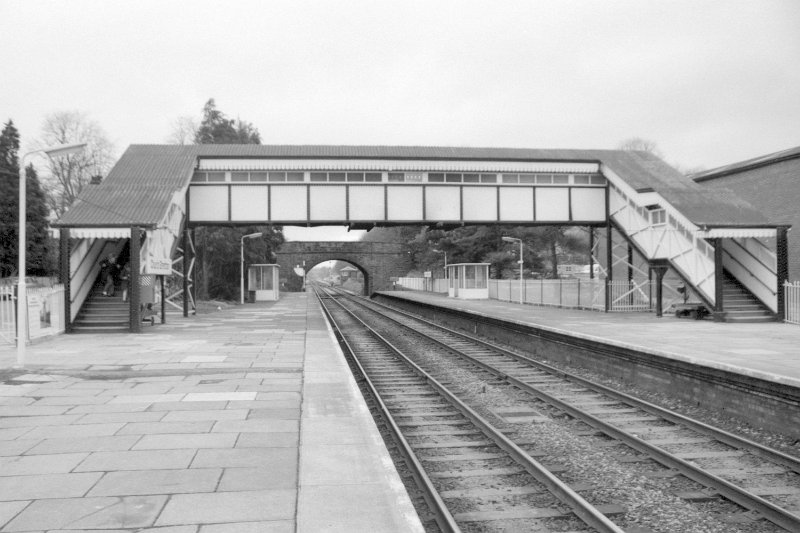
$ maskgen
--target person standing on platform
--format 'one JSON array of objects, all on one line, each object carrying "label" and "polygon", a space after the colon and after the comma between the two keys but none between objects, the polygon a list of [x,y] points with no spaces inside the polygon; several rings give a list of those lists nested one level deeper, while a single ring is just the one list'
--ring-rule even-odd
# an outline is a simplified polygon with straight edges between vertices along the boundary
[{"label": "person standing on platform", "polygon": [[120,284],[120,288],[122,295],[122,301],[125,302],[127,301],[127,295],[129,286],[130,272],[130,265],[126,264],[122,269],[119,276]]},{"label": "person standing on platform", "polygon": [[118,274],[118,268],[115,257],[110,253],[107,258],[101,262],[101,280],[104,284],[103,295],[108,296],[113,296],[115,288],[116,278]]}]

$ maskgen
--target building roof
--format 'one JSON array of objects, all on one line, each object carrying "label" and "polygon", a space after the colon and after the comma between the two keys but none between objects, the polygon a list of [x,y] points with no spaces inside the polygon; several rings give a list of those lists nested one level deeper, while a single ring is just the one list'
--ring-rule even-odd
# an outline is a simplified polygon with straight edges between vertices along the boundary
[{"label": "building roof", "polygon": [[800,158],[800,146],[798,146],[739,162],[696,173],[690,176],[695,182],[701,182],[722,177],[728,175],[742,172],[788,160]]},{"label": "building roof", "polygon": [[607,167],[634,189],[641,192],[654,191],[660,194],[695,224],[711,226],[770,226],[768,220],[745,201],[728,192],[705,189],[648,152],[609,150],[491,148],[403,146],[273,145],[213,145],[131,145],[101,183],[85,187],[75,204],[55,223],[55,227],[125,227],[136,225],[152,227],[162,221],[175,194],[188,186],[199,158],[368,159],[460,160],[473,161],[514,161],[523,162],[546,161],[595,162]]}]

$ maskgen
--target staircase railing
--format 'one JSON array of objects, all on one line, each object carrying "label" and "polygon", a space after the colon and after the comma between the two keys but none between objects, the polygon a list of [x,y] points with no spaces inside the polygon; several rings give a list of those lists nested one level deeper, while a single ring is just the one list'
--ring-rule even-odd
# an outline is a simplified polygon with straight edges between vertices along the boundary
[{"label": "staircase railing", "polygon": [[616,224],[621,228],[628,238],[632,239],[648,260],[659,259],[666,259],[695,289],[708,303],[713,304],[715,300],[715,279],[714,248],[704,239],[696,235],[697,228],[686,220],[679,212],[663,201],[659,201],[659,208],[665,211],[665,220],[659,224],[652,224],[649,210],[613,184],[609,184],[609,194],[610,214]]},{"label": "staircase railing", "polygon": [[763,242],[755,238],[745,239],[726,239],[723,243],[723,266],[731,275],[774,313],[777,312],[778,305],[777,290],[777,261],[775,255]]},{"label": "staircase railing", "polygon": [[111,241],[101,238],[84,238],[78,240],[70,255],[70,297],[71,320],[75,319],[92,288],[100,271],[100,262],[102,257],[109,254],[118,255],[124,245],[124,240],[120,242]]}]

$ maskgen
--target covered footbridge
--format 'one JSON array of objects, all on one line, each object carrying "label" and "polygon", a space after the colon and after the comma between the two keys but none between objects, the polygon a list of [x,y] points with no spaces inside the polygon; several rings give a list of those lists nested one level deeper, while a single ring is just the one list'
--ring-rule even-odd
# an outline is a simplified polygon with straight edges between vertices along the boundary
[{"label": "covered footbridge", "polygon": [[[734,303],[727,303],[723,286],[732,281],[754,296],[773,318],[782,317],[784,308],[780,287],[786,277],[786,226],[776,226],[746,202],[729,193],[704,189],[650,153],[612,150],[553,150],[480,148],[354,146],[168,145],[131,145],[101,183],[87,187],[69,211],[53,225],[61,231],[61,278],[67,287],[64,316],[74,321],[98,274],[100,260],[108,250],[128,252],[131,268],[130,330],[141,328],[141,287],[155,287],[162,306],[179,302],[187,316],[194,308],[192,231],[196,226],[272,224],[312,226],[345,225],[355,229],[408,224],[453,227],[468,224],[567,225],[590,227],[593,255],[606,281],[626,280],[634,290],[642,279],[671,277],[681,280],[722,321],[733,315]],[[164,283],[165,277],[178,275],[182,282],[171,291]],[[606,306],[613,309],[613,298],[608,297]]]}]

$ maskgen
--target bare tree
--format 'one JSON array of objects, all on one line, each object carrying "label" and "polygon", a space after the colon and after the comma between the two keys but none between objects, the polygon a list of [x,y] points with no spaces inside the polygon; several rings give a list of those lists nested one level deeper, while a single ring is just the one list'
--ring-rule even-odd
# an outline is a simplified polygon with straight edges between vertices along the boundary
[{"label": "bare tree", "polygon": [[644,151],[652,154],[659,158],[663,159],[664,155],[659,148],[656,142],[652,140],[639,137],[631,137],[619,143],[617,147],[618,150],[635,151]]},{"label": "bare tree", "polygon": [[193,143],[199,126],[198,121],[193,117],[186,115],[177,117],[172,124],[171,133],[167,136],[166,141],[169,144],[176,144],[180,145],[191,144]]},{"label": "bare tree", "polygon": [[[631,137],[619,143],[617,147],[618,150],[637,151],[644,151],[650,153],[663,160],[665,157],[655,141],[639,137]],[[671,166],[685,176],[690,176],[706,169],[702,166],[687,167],[678,163],[670,163]]]},{"label": "bare tree", "polygon": [[104,176],[110,169],[114,160],[114,147],[98,123],[89,119],[87,114],[79,111],[60,111],[48,115],[43,122],[40,137],[34,142],[33,149],[61,144],[86,143],[86,147],[82,152],[47,160],[49,171],[42,177],[42,183],[47,193],[51,209],[56,216],[61,216],[71,205],[82,190],[91,180],[93,176]]}]

